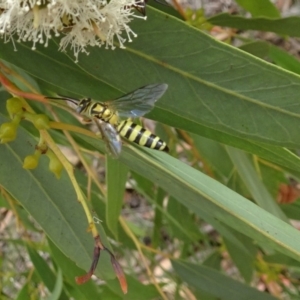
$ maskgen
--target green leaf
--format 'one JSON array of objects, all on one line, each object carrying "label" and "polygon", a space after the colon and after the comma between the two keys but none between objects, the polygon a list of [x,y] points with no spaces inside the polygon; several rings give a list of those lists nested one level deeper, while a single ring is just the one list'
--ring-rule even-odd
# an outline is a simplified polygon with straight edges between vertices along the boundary
[{"label": "green leaf", "polygon": [[251,54],[262,59],[264,59],[268,56],[270,49],[271,45],[268,43],[264,41],[253,41],[244,44],[238,48],[249,53],[250,54]]},{"label": "green leaf", "polygon": [[216,270],[219,271],[221,270],[221,265],[222,259],[221,255],[219,251],[215,251],[207,257],[203,262],[202,265]]},{"label": "green leaf", "polygon": [[287,52],[279,48],[264,41],[254,41],[242,45],[238,48],[258,57],[262,58],[266,58],[267,56],[276,64],[281,67],[285,69],[293,72],[297,74],[300,74],[300,64],[299,60]]},{"label": "green leaf", "polygon": [[[91,234],[86,231],[88,224],[82,208],[78,201],[72,185],[64,172],[60,181],[48,170],[48,162],[46,157],[42,157],[37,168],[33,171],[22,169],[22,163],[23,159],[34,151],[36,142],[27,132],[20,128],[18,131],[17,139],[13,142],[8,144],[0,145],[0,183],[34,218],[40,225],[52,241],[70,258],[78,264],[83,269],[88,270],[92,261],[92,257],[94,246],[94,242]],[[114,278],[115,276],[112,270],[108,253],[102,253],[98,268],[95,273],[104,278]],[[8,121],[0,115],[0,124]],[[102,239],[106,240],[103,235]],[[14,179],[18,176],[18,180]]]},{"label": "green leaf", "polygon": [[34,248],[29,245],[27,245],[27,250],[31,260],[35,268],[35,270],[50,292],[54,287],[55,285],[55,275],[46,262],[37,252]]},{"label": "green leaf", "polygon": [[[256,256],[258,249],[253,245],[253,241],[247,237],[240,233],[234,230],[235,235],[245,247],[241,248],[238,244],[235,244],[225,238],[224,237],[224,242],[231,258],[237,267],[243,277],[248,284],[250,284],[253,278],[255,267],[255,262]],[[244,251],[246,247],[247,251]]]},{"label": "green leaf", "polygon": [[106,222],[108,227],[113,234],[117,237],[118,235],[118,221],[123,203],[125,183],[126,183],[128,171],[128,168],[118,160],[111,157],[112,156],[106,155],[106,172],[107,194],[106,217]]},{"label": "green leaf", "polygon": [[[168,201],[167,211],[168,215],[166,217],[169,221],[169,226],[171,227],[173,235],[177,238],[181,240],[185,241],[185,243],[189,243],[193,242],[194,243],[204,238],[195,222],[195,218],[194,217],[185,206],[177,201],[171,196]],[[180,220],[184,220],[184,224],[181,223]]]},{"label": "green leaf", "polygon": [[295,73],[300,74],[300,64],[299,60],[287,52],[275,46],[270,46],[269,56],[277,65],[287,70],[291,71]]},{"label": "green leaf", "polygon": [[278,34],[299,37],[300,35],[298,28],[300,24],[300,17],[295,16],[291,17],[273,19],[264,17],[250,18],[243,17],[241,16],[233,15],[226,13],[222,13],[207,19],[209,23],[220,26],[236,28],[243,30],[249,30],[270,31]]},{"label": "green leaf", "polygon": [[[156,104],[155,109],[147,116],[164,123],[201,135],[204,129],[212,135],[221,136],[226,133],[229,140],[239,138],[274,145],[294,148],[300,146],[300,137],[298,133],[299,111],[298,95],[300,90],[300,77],[271,65],[237,49],[214,40],[200,31],[174,18],[148,8],[147,15],[152,24],[139,20],[134,21],[132,27],[139,37],[124,50],[107,51],[91,48],[89,56],[81,55],[77,65],[63,53],[56,53],[57,47],[53,42],[41,52],[38,50],[34,52],[25,44],[18,45],[18,53],[13,52],[11,44],[2,44],[0,57],[27,70],[39,83],[55,92],[79,96],[86,95],[102,100],[112,99],[146,84],[157,82],[167,82],[170,88]],[[132,70],[131,75],[127,72],[119,72],[120,65],[125,70]],[[299,31],[294,23],[292,29]],[[159,46],[154,41],[159,41]],[[47,68],[51,63],[51,69]],[[34,67],[38,64],[39,68]]]},{"label": "green leaf", "polygon": [[[139,187],[141,182],[151,182],[145,179],[145,177],[143,181],[141,176],[134,174],[134,177],[137,181],[138,185],[134,186],[135,189],[146,198],[146,200],[156,207],[156,210],[161,212],[168,221],[172,229],[173,227],[174,235],[178,237],[186,240],[189,242],[193,242],[199,238],[203,237],[197,226],[188,211],[188,209],[176,201],[173,197],[169,197],[167,211],[166,211],[162,205],[160,205],[151,198],[148,193],[153,194],[154,187],[152,182],[152,191],[148,189],[148,185],[144,184],[143,188]],[[185,222],[184,227],[180,221],[184,216]],[[146,186],[147,194],[144,189]],[[130,224],[128,221],[128,227]]]},{"label": "green leaf", "polygon": [[271,264],[281,264],[285,266],[285,267],[298,268],[300,269],[300,265],[299,261],[295,261],[295,260],[285,256],[279,253],[275,253],[277,254],[268,255],[264,257],[264,261]]},{"label": "green leaf", "polygon": [[[157,151],[139,147],[138,149],[131,146],[124,146],[120,159],[125,164],[132,170],[143,175],[145,177],[156,183],[172,196],[189,209],[215,227],[218,231],[222,231],[224,235],[228,238],[234,239],[222,224],[223,223],[252,238],[263,245],[268,246],[297,260],[300,260],[300,245],[298,241],[300,234],[296,229],[267,212],[263,209],[214,180],[185,164],[164,153]],[[93,140],[87,137],[83,138],[96,148],[100,145]]]},{"label": "green leaf", "polygon": [[57,277],[56,279],[55,286],[50,296],[46,298],[48,299],[46,300],[58,300],[62,291],[63,286],[63,282],[62,273],[60,269],[58,269]]},{"label": "green leaf", "polygon": [[297,200],[297,201],[291,204],[282,204],[281,207],[285,214],[291,219],[299,220],[300,218],[300,200]]},{"label": "green leaf", "polygon": [[234,166],[230,160],[225,148],[224,145],[210,139],[209,139],[193,134],[190,135],[193,140],[193,144],[198,151],[203,165],[202,169],[205,170],[205,173],[210,175],[213,177],[218,178],[222,182],[227,182],[232,174]]},{"label": "green leaf", "polygon": [[20,290],[16,298],[14,299],[19,300],[28,300],[28,296],[30,295],[30,291],[29,284],[27,281]]},{"label": "green leaf", "polygon": [[278,10],[274,4],[269,0],[261,0],[257,1],[249,0],[236,0],[237,3],[246,10],[250,12],[251,13],[253,17],[263,16],[273,18],[279,18],[280,14]]},{"label": "green leaf", "polygon": [[165,198],[166,194],[163,190],[159,188],[156,193],[155,202],[156,206],[154,212],[155,213],[154,220],[154,225],[151,242],[153,248],[158,248],[161,243],[162,236],[163,222],[163,212],[160,207],[163,207],[164,196]]},{"label": "green leaf", "polygon": [[235,149],[231,147],[227,147],[227,151],[239,174],[247,187],[253,198],[259,206],[263,208],[284,221],[288,222],[288,220],[278,205],[271,196],[267,190],[263,183],[258,177],[258,175],[246,154],[239,150]]},{"label": "green leaf", "polygon": [[181,261],[172,260],[172,264],[175,270],[183,281],[194,287],[195,289],[206,292],[217,297],[223,300],[248,300],[252,299],[261,300],[275,300],[276,298],[266,293],[260,292],[256,289],[234,280],[224,275],[220,272],[214,270],[204,266],[194,264]]},{"label": "green leaf", "polygon": [[[243,150],[247,152],[255,154],[265,159],[293,170],[299,170],[300,165],[300,161],[299,157],[292,152],[286,148],[276,147],[278,146],[272,146],[267,144],[240,138],[228,135],[224,133],[223,134],[210,131],[203,127],[200,133],[204,137],[217,141],[226,145],[232,146]],[[196,146],[199,147],[199,144],[195,138],[196,142]]]}]

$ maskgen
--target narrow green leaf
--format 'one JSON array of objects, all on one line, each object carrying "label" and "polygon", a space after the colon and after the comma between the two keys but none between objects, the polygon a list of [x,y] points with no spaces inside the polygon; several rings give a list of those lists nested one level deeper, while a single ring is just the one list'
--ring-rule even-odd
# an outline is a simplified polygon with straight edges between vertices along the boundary
[{"label": "narrow green leaf", "polygon": [[109,154],[106,157],[106,172],[107,194],[106,217],[107,226],[116,237],[118,236],[118,221],[123,203],[125,184],[127,179],[128,169],[125,165],[118,160],[113,158]]},{"label": "narrow green leaf", "polygon": [[160,243],[161,245],[162,234],[163,218],[163,214],[160,208],[163,206],[163,201],[166,194],[161,188],[158,188],[156,195],[155,202],[156,202],[156,206],[154,211],[155,215],[154,220],[154,225],[152,237],[152,247],[155,248],[159,247]]},{"label": "narrow green leaf", "polygon": [[295,73],[300,74],[300,64],[299,60],[287,52],[275,46],[270,45],[270,48],[269,53],[269,57],[278,65],[287,70],[291,71]]},{"label": "narrow green leaf", "polygon": [[236,28],[243,30],[250,30],[269,31],[274,32],[278,34],[299,37],[300,33],[298,29],[300,24],[300,17],[296,16],[284,18],[271,19],[266,17],[248,18],[240,16],[228,14],[229,13],[222,13],[212,17],[206,20],[212,24],[222,26]]},{"label": "narrow green leaf", "polygon": [[234,280],[224,275],[220,272],[214,270],[204,266],[194,264],[181,261],[172,260],[172,264],[175,270],[181,279],[185,282],[192,286],[196,289],[202,290],[223,300],[248,300],[252,299],[261,300],[275,300],[276,298],[266,293],[260,292],[254,288]]},{"label": "narrow green leaf", "polygon": [[[170,225],[176,233],[173,233],[178,237],[188,240],[189,242],[193,242],[199,238],[203,237],[196,225],[191,218],[191,216],[187,217],[189,213],[186,207],[183,206],[179,203],[172,197],[169,197],[168,206],[167,212],[162,205],[158,205],[158,203],[153,200],[145,191],[140,188],[139,184],[141,181],[141,176],[137,176],[135,173],[134,179],[140,178],[137,181],[138,185],[135,186],[135,189],[146,198],[146,200],[152,204],[152,205],[156,205],[156,209],[163,213],[165,218],[168,220]],[[187,221],[184,225],[180,221],[184,217]],[[168,211],[171,206],[171,212]],[[147,179],[143,182],[148,181]]]},{"label": "narrow green leaf", "polygon": [[[171,227],[173,235],[177,238],[186,242],[187,243],[196,242],[204,238],[203,234],[200,231],[191,212],[182,204],[173,197],[169,197],[167,209],[167,212],[171,218],[166,217],[169,221],[169,226]],[[184,220],[184,225],[183,223],[179,220]]]},{"label": "narrow green leaf", "polygon": [[227,151],[239,174],[242,178],[244,182],[256,203],[267,211],[271,213],[284,221],[288,222],[288,220],[278,205],[269,193],[265,187],[262,182],[258,177],[258,175],[246,154],[239,150],[235,149],[231,147],[227,147]]},{"label": "narrow green leaf", "polygon": [[193,139],[193,143],[195,147],[198,151],[203,164],[203,168],[205,172],[213,177],[218,178],[222,182],[227,182],[230,176],[232,176],[232,172],[234,167],[226,151],[225,146],[213,140],[209,139],[194,134],[190,134],[191,138]]},{"label": "narrow green leaf", "polygon": [[280,165],[293,170],[299,170],[300,166],[300,158],[292,152],[286,148],[279,147],[266,144],[255,141],[251,141],[246,139],[238,138],[234,136],[225,133],[221,134],[220,132],[213,131],[203,127],[201,131],[200,131],[195,134],[201,134],[203,137],[217,141],[226,145],[232,146],[243,150],[249,153],[255,154],[265,159],[273,162]]},{"label": "narrow green leaf", "polygon": [[153,182],[141,175],[137,173],[133,172],[131,172],[131,175],[132,177],[137,183],[135,187],[137,189],[138,193],[143,193],[141,194],[150,198],[150,199],[154,199],[155,191],[155,186]]},{"label": "narrow green leaf", "polygon": [[257,1],[249,0],[236,0],[237,3],[246,10],[250,12],[251,13],[253,17],[257,17],[262,16],[273,18],[279,18],[280,14],[278,10],[274,4],[269,0],[261,0]]},{"label": "narrow green leaf", "polygon": [[[217,228],[220,232],[226,230],[222,224],[223,223],[252,238],[263,245],[268,246],[297,260],[300,260],[300,245],[298,242],[300,234],[296,229],[267,212],[263,209],[214,180],[198,171],[166,154],[161,152],[140,147],[124,146],[120,159],[125,164],[132,170],[155,182],[171,195],[193,212]],[[100,146],[93,139],[87,138],[83,138],[96,148]],[[231,233],[226,233],[227,238]]]},{"label": "narrow green leaf", "polygon": [[221,270],[221,266],[222,258],[220,252],[217,250],[211,254],[203,261],[202,265],[216,270],[219,271]]},{"label": "narrow green leaf", "polygon": [[225,238],[223,238],[225,244],[231,258],[237,267],[243,277],[248,284],[250,284],[253,278],[254,273],[255,269],[255,260],[258,249],[253,245],[253,241],[240,233],[235,231],[236,236],[243,244],[247,250],[247,251],[235,244]]},{"label": "narrow green leaf", "polygon": [[279,253],[277,253],[273,254],[264,256],[264,261],[265,261],[272,264],[281,264],[287,267],[295,268],[299,268],[300,270],[300,262],[290,258]]},{"label": "narrow green leaf", "polygon": [[281,208],[286,215],[291,219],[300,220],[300,200],[298,199],[297,201],[291,204],[283,204],[282,203]]},{"label": "narrow green leaf", "polygon": [[[273,165],[268,165],[263,162],[260,161],[256,156],[252,158],[256,160],[255,161],[256,168],[265,187],[269,192],[274,200],[283,212],[282,205],[277,201],[279,190],[279,188],[282,183],[288,183],[286,175],[290,173],[289,171],[286,172],[279,168]],[[287,215],[288,219],[291,219],[288,217]]]},{"label": "narrow green leaf", "polygon": [[271,45],[268,43],[264,41],[255,41],[247,43],[246,43],[238,48],[249,53],[255,56],[260,58],[265,59],[268,55],[269,54]]},{"label": "narrow green leaf", "polygon": [[58,300],[62,291],[63,286],[63,282],[62,273],[60,269],[58,269],[58,271],[56,279],[55,286],[50,296],[46,298],[48,299],[46,300]]},{"label": "narrow green leaf", "polygon": [[[27,250],[31,260],[35,268],[35,270],[50,292],[53,290],[55,291],[56,289],[55,295],[56,299],[68,299],[67,295],[64,292],[63,294],[61,289],[57,290],[56,285],[58,285],[58,289],[60,287],[60,283],[57,281],[59,276],[59,272],[61,277],[61,271],[59,269],[58,275],[53,273],[53,272],[49,266],[46,262],[37,252],[31,245],[27,244]],[[57,278],[54,277],[58,276]],[[62,282],[62,277],[61,279]]]},{"label": "narrow green leaf", "polygon": [[28,300],[28,297],[30,297],[30,291],[29,284],[27,281],[20,290],[15,300]]}]

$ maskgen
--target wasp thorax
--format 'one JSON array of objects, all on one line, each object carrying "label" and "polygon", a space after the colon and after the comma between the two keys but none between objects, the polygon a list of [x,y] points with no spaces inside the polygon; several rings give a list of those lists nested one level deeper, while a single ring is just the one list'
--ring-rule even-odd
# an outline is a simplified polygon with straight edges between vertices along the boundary
[{"label": "wasp thorax", "polygon": [[106,119],[111,117],[113,113],[110,109],[106,108],[105,108],[103,112],[103,116],[102,114],[103,119]]}]

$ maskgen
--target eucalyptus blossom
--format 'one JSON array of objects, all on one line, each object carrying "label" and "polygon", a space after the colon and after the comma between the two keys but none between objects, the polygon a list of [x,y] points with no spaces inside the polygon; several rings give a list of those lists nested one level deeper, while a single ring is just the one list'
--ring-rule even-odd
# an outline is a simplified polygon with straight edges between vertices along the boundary
[{"label": "eucalyptus blossom", "polygon": [[80,52],[87,52],[87,46],[96,46],[100,47],[104,44],[106,49],[115,49],[117,44],[121,48],[125,48],[125,42],[131,42],[133,37],[138,35],[130,28],[129,23],[135,18],[146,18],[136,14],[135,7],[140,4],[134,0],[26,0],[0,0],[0,34],[6,42],[10,41],[15,42],[32,42],[32,50],[36,49],[37,45],[41,44],[47,47],[50,39],[54,36],[60,37],[60,50],[64,51],[70,46],[77,60]]}]

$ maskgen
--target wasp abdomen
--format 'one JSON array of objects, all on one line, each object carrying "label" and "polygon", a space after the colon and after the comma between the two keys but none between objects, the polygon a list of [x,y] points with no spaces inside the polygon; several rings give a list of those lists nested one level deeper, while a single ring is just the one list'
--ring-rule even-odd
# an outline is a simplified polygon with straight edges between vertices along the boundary
[{"label": "wasp abdomen", "polygon": [[128,120],[124,121],[123,121],[118,125],[117,129],[120,135],[130,141],[149,148],[168,152],[168,148],[165,142],[163,141],[157,136],[153,134],[148,130],[139,125],[136,124]]}]

